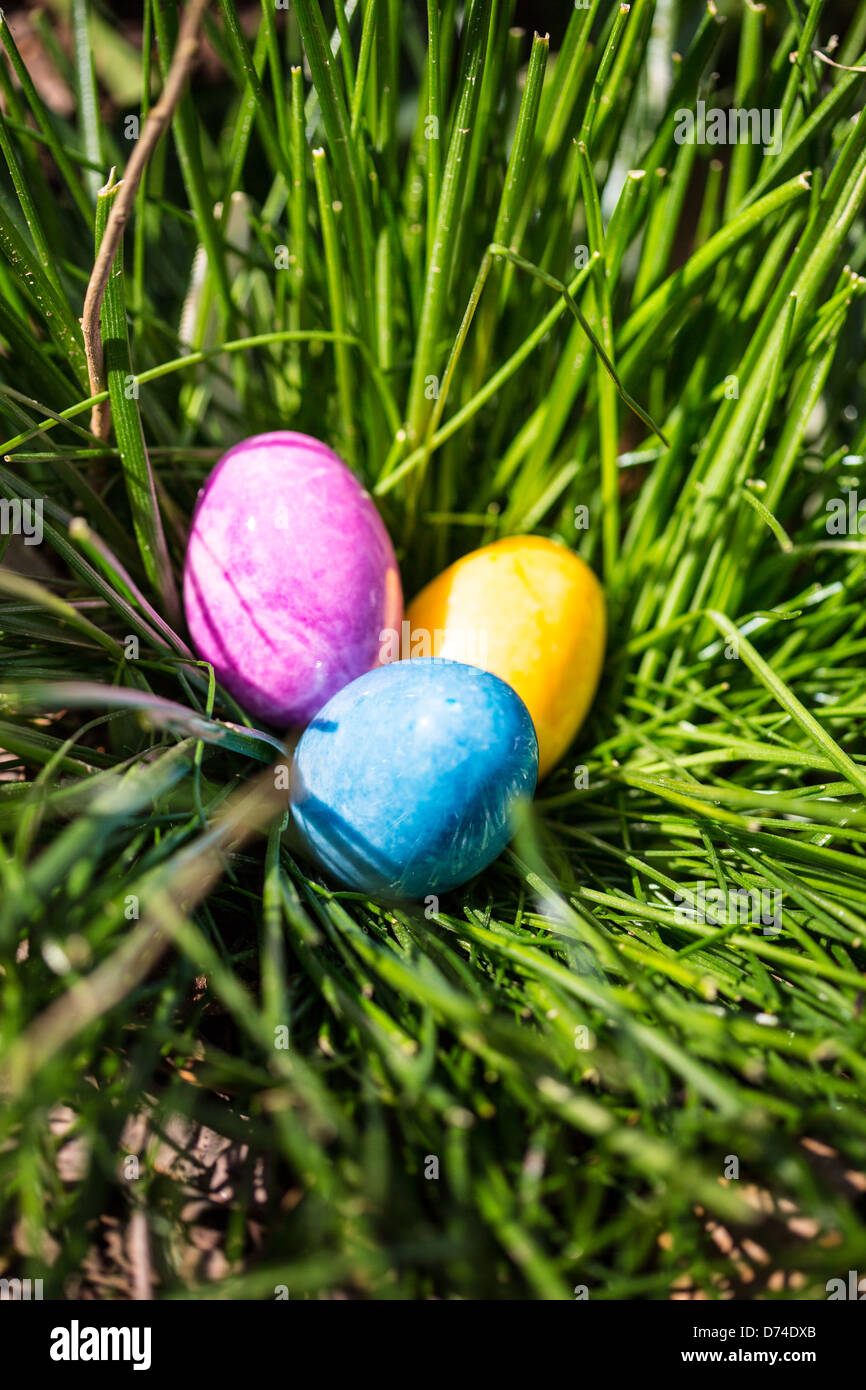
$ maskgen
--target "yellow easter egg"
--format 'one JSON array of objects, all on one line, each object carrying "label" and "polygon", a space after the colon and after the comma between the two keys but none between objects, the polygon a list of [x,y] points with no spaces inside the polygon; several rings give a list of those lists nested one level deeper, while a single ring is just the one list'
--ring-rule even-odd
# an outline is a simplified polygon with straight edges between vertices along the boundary
[{"label": "yellow easter egg", "polygon": [[507,682],[521,696],[533,720],[539,743],[539,776],[543,776],[562,756],[587,714],[598,684],[606,640],[606,611],[603,590],[591,569],[565,546],[540,537],[520,536],[496,541],[461,558],[426,586],[409,606],[404,631],[403,657],[438,656],[485,668]]}]

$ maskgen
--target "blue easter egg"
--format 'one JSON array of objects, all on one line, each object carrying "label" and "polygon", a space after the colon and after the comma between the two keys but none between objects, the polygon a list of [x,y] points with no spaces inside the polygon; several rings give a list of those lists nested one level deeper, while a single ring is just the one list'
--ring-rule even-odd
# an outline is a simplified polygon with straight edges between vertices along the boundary
[{"label": "blue easter egg", "polygon": [[341,884],[374,897],[417,899],[442,893],[470,879],[502,853],[512,834],[512,809],[516,798],[532,796],[538,772],[538,744],[532,721],[524,703],[509,685],[487,671],[449,660],[420,658],[385,665],[357,678],[331,698],[304,732],[295,751],[291,781],[291,809],[294,823],[311,855]]}]

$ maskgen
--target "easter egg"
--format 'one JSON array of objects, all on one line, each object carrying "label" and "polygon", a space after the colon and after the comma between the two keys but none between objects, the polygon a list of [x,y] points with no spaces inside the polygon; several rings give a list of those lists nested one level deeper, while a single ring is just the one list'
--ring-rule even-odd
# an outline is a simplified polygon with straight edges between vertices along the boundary
[{"label": "easter egg", "polygon": [[446,891],[468,880],[496,858],[511,838],[514,801],[532,796],[537,778],[537,739],[527,710],[512,688],[488,672],[447,660],[421,660],[384,665],[362,676],[336,694],[311,722],[296,747],[291,771],[290,796],[292,820],[307,850],[339,884],[381,898],[418,900]]},{"label": "easter egg", "polygon": [[586,715],[598,684],[605,649],[606,615],[603,591],[591,569],[567,547],[541,537],[519,536],[500,540],[464,556],[434,579],[409,605],[404,630],[403,656],[439,656],[475,664],[498,675],[518,692],[530,712],[539,739],[539,775],[543,777],[565,752]]},{"label": "easter egg", "polygon": [[252,437],[232,447],[216,465],[200,495],[191,526],[184,576],[184,601],[190,636],[198,656],[212,664],[217,678],[251,715],[281,727],[304,724],[336,691],[379,662],[381,631],[401,622],[402,596],[397,564],[385,527],[369,495],[343,462],[321,442],[304,434],[277,432]]}]

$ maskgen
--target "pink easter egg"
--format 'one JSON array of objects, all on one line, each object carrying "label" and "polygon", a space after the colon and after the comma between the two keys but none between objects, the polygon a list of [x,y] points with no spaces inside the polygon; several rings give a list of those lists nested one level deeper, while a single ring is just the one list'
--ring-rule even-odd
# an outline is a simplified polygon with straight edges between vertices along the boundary
[{"label": "pink easter egg", "polygon": [[337,455],[319,440],[299,433],[277,432],[252,437],[232,447],[218,462],[202,490],[192,521],[184,573],[184,602],[191,639],[198,656],[212,664],[217,678],[252,716],[280,727],[305,724],[338,690],[379,663],[386,632],[399,631],[402,615],[402,590],[392,544],[371,497]]}]

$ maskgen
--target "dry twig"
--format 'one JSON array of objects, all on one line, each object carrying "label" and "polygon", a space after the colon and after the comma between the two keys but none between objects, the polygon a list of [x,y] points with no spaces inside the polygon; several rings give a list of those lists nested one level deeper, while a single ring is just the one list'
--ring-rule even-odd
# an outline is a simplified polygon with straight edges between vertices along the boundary
[{"label": "dry twig", "polygon": [[[184,13],[174,54],[161,95],[149,114],[118,189],[95,260],[88,285],[81,319],[91,394],[96,395],[105,390],[104,356],[101,331],[101,310],[105,290],[125,226],[129,218],[146,165],[171,119],[182,92],[184,83],[198,48],[200,26],[209,0],[191,0]],[[91,431],[101,439],[107,438],[110,421],[108,402],[101,402],[92,408]]]}]

